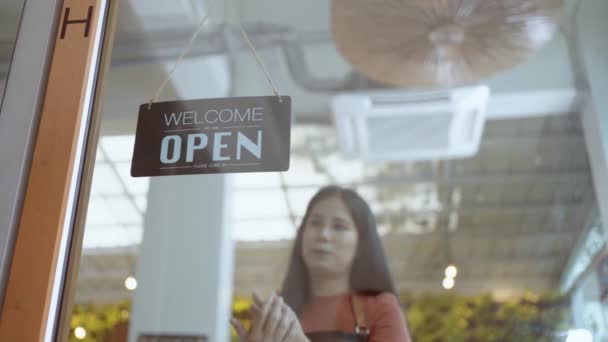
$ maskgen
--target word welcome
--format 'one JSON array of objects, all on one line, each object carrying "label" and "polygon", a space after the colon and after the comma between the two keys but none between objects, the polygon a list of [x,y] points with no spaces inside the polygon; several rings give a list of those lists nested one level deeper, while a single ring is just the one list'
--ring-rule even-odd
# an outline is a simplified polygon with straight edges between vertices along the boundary
[{"label": "word welcome", "polygon": [[256,122],[263,121],[263,108],[248,108],[244,110],[236,109],[209,110],[205,112],[189,111],[165,113],[164,116],[166,126],[200,125],[201,124],[234,123],[241,122]]}]

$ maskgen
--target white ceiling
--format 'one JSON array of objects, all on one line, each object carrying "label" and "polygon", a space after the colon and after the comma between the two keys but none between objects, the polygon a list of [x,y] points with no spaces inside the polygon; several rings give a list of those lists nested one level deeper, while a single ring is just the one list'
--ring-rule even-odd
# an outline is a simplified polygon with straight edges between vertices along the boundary
[{"label": "white ceiling", "polygon": [[[292,27],[303,41],[304,54],[312,75],[320,79],[341,79],[352,69],[335,49],[329,33],[329,1],[288,2],[277,0],[264,0],[253,2],[238,0],[211,2],[215,6],[210,12],[210,19],[202,36],[215,31],[222,25],[234,26],[240,23],[249,28],[251,24],[270,23]],[[202,1],[179,1],[168,6],[165,2],[157,0],[151,5],[135,1],[123,2],[115,48],[116,63],[129,60],[129,55],[148,59],[152,56],[174,56],[162,64],[165,70],[169,69],[185,45],[197,24],[206,15]],[[568,42],[564,34],[558,33],[551,43],[525,63],[485,81],[496,95],[517,92],[528,92],[576,90],[576,74],[572,66]],[[202,97],[203,93],[192,92],[192,73],[199,73],[204,76],[207,68],[216,74],[216,80],[224,84],[229,94],[238,95],[263,95],[272,93],[263,74],[258,68],[255,60],[247,50],[210,59],[197,57],[197,51],[204,49],[209,42],[200,37],[193,48],[188,62],[179,67],[172,79],[177,96],[184,98]],[[284,54],[280,48],[258,49],[262,60],[269,70],[281,93],[291,95],[294,99],[293,105],[296,118],[301,120],[314,119],[327,120],[330,110],[328,104],[332,94],[313,93],[300,87],[289,72]],[[240,40],[241,36],[231,37]]]},{"label": "white ceiling", "polygon": [[[301,37],[314,36],[327,38],[313,39],[316,43],[305,43],[304,50],[312,74],[319,78],[341,78],[351,69],[335,48],[329,36],[329,1],[288,2],[277,0],[263,0],[251,2],[241,0],[207,1],[184,0],[169,2],[158,0],[142,2],[133,0],[122,2],[116,40],[115,55],[119,56],[125,51],[147,57],[167,54],[177,57],[198,23],[207,13],[205,4],[213,4],[207,32],[211,31],[220,24],[233,25],[240,22],[246,25],[263,22],[287,25],[296,30]],[[567,42],[563,34],[558,34],[552,43],[526,63],[486,81],[495,93],[502,93],[518,91],[538,91],[574,89],[577,81],[572,67]],[[225,84],[224,88],[234,95],[271,94],[270,89],[251,55],[245,51],[226,58],[205,59],[197,58],[191,59],[178,69],[172,80],[178,97],[188,98],[205,96],[205,92],[192,92],[192,71],[198,72],[202,69],[214,70],[216,81]],[[288,71],[281,49],[260,49],[260,53],[278,85],[281,92],[294,96],[294,112],[301,118],[327,119],[330,95],[326,94],[316,94],[306,91],[297,85]],[[12,0],[3,2],[4,7],[0,7],[0,64],[6,64],[16,32],[21,1]],[[166,71],[172,66],[173,58],[163,64],[153,63],[146,66],[151,69],[157,69],[160,65]],[[197,44],[204,46],[205,40],[198,39]],[[161,82],[151,79],[152,83]],[[569,4],[575,1],[565,1]]]}]

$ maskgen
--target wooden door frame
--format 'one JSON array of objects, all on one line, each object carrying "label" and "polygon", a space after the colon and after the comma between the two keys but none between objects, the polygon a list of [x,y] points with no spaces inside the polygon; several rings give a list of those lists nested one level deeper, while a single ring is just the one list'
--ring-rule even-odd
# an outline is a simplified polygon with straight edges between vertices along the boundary
[{"label": "wooden door frame", "polygon": [[59,337],[66,338],[58,322],[65,325],[66,319],[59,319],[60,310],[64,314],[70,310],[61,310],[61,305],[71,303],[64,290],[74,278],[74,265],[78,264],[78,249],[82,243],[85,209],[77,213],[77,209],[86,206],[90,185],[91,167],[98,135],[101,89],[111,56],[110,51],[114,33],[113,24],[116,14],[118,0],[64,0],[56,26],[55,41],[33,153],[13,250],[0,319],[0,341],[52,341]]}]

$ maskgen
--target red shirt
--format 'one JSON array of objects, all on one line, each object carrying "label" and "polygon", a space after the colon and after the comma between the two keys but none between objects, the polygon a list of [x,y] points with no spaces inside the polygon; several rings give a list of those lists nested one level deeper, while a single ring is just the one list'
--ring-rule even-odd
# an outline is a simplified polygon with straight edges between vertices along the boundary
[{"label": "red shirt", "polygon": [[[366,323],[370,329],[369,342],[411,342],[411,338],[402,312],[396,297],[390,293],[383,293],[376,296],[360,296],[365,312]],[[343,294],[334,296],[314,298],[312,302],[304,307],[300,315],[300,320],[303,330],[307,333],[317,332],[338,331],[349,333],[353,333],[356,325],[355,317],[350,298],[350,294]]]}]

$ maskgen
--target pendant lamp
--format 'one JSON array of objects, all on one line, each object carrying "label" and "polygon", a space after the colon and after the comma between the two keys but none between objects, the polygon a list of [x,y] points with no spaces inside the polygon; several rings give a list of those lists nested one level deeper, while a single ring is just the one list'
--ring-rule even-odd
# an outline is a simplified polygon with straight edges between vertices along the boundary
[{"label": "pendant lamp", "polygon": [[473,83],[522,63],[551,39],[557,28],[562,8],[561,0],[332,0],[331,24],[333,37],[338,50],[354,68],[372,80],[400,87],[423,88],[443,88]]}]

